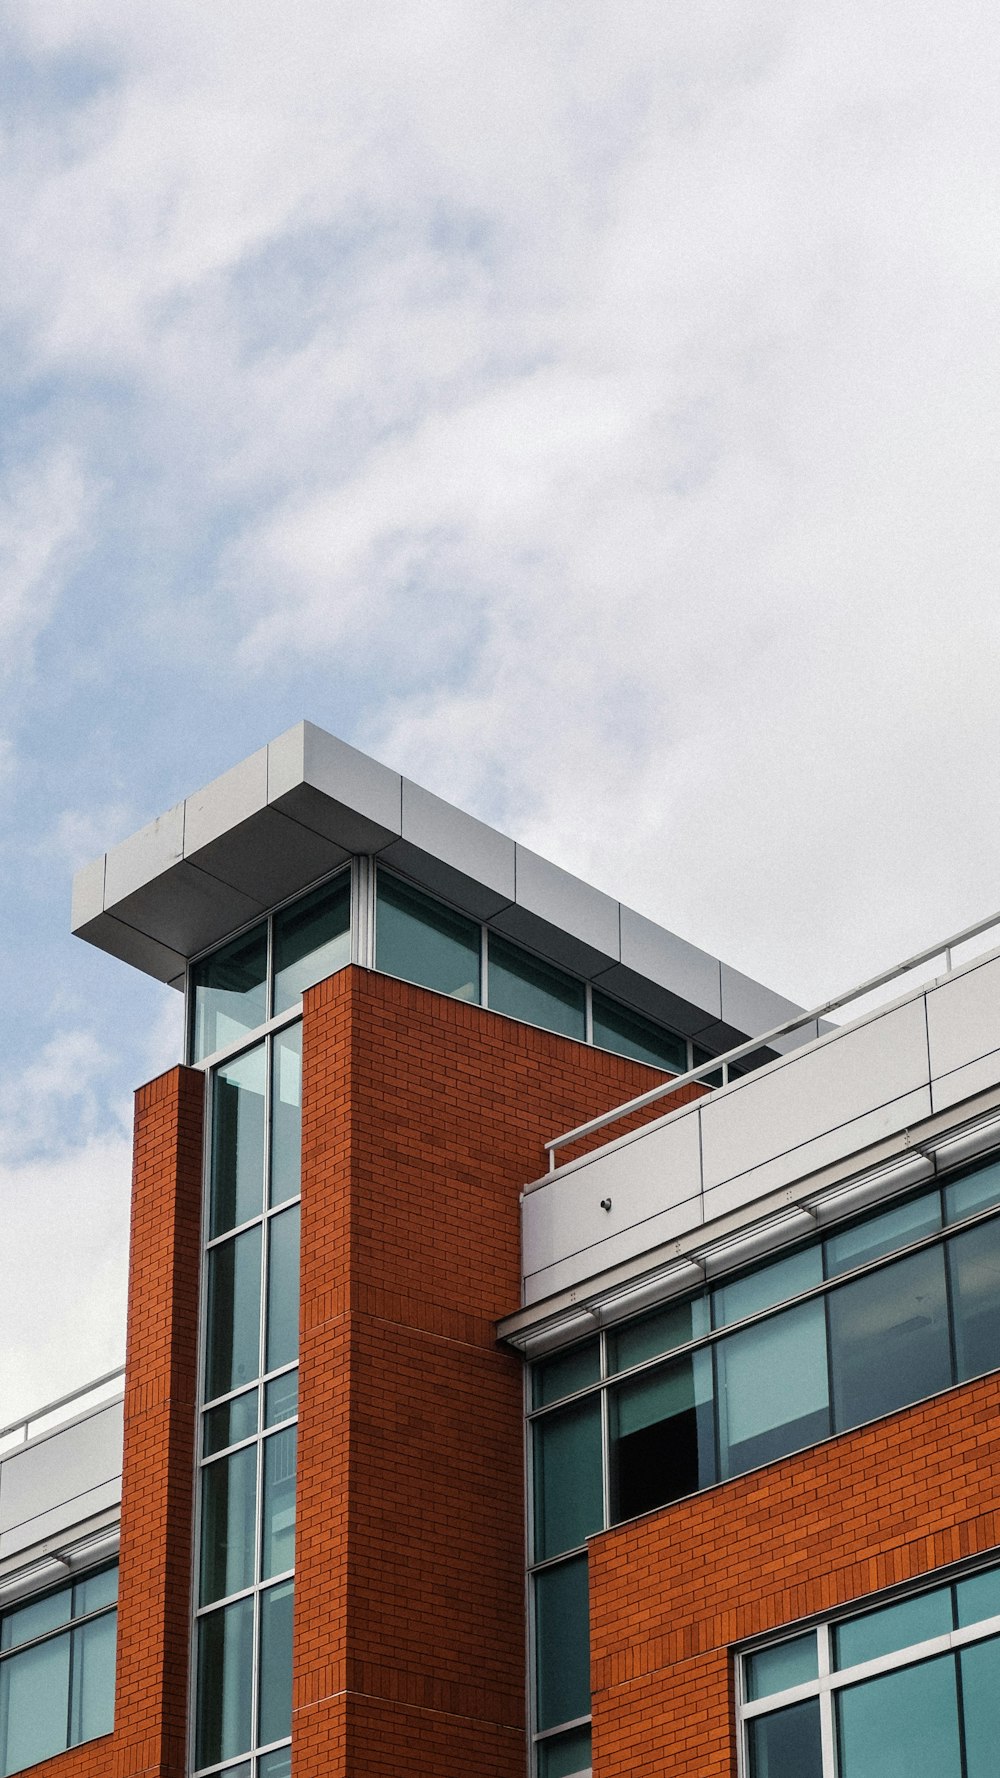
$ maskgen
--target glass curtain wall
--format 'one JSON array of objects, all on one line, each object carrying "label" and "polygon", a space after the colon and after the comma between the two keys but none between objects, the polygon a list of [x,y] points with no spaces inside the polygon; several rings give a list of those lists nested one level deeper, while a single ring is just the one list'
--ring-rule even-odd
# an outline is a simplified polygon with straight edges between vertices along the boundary
[{"label": "glass curtain wall", "polygon": [[117,1562],[84,1574],[67,1584],[31,1597],[0,1615],[0,1778],[5,1778],[86,1741],[109,1734],[113,1730],[118,1580]]},{"label": "glass curtain wall", "polygon": [[204,1304],[203,1402],[201,1424],[194,1770],[242,1778],[287,1778],[290,1772],[291,1680],[297,1417],[301,1104],[301,1022],[274,1032],[213,1072]]}]

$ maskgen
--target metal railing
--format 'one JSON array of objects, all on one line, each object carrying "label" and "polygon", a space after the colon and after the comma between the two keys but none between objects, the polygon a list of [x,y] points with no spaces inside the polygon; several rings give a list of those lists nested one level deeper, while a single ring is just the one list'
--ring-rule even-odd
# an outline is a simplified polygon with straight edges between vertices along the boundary
[{"label": "metal railing", "polygon": [[117,1392],[111,1386],[124,1380],[124,1366],[120,1366],[50,1402],[25,1416],[0,1428],[0,1456],[8,1455],[34,1437],[76,1417],[90,1405],[96,1408],[114,1400]]},{"label": "metal railing", "polygon": [[[546,1142],[550,1172],[556,1171],[558,1151],[621,1120],[690,1084],[704,1084],[704,1077],[721,1072],[721,1085],[729,1084],[731,1066],[741,1060],[773,1045],[776,1041],[861,1000],[936,959],[943,958],[946,974],[954,967],[953,954],[962,945],[993,930],[1000,937],[1000,912],[963,929],[945,940],[923,950],[849,990],[810,1009],[798,1013],[763,1033],[755,1036],[628,1101]],[[927,979],[933,979],[935,972],[929,971]],[[964,957],[962,965],[974,959]]]}]

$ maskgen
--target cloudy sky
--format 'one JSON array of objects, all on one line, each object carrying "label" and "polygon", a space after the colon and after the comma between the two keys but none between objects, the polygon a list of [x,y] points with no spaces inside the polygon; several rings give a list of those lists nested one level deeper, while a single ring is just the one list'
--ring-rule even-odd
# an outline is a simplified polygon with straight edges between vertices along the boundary
[{"label": "cloudy sky", "polygon": [[724,0],[688,7],[653,0],[328,0],[7,0],[0,26],[0,950],[7,1004],[0,1083],[0,1424],[121,1358],[131,1088],[179,1055],[178,998],[67,936],[71,871],[305,715],[326,726],[792,996],[809,1003],[1000,905],[997,652],[1000,363],[1000,28],[992,5]]}]

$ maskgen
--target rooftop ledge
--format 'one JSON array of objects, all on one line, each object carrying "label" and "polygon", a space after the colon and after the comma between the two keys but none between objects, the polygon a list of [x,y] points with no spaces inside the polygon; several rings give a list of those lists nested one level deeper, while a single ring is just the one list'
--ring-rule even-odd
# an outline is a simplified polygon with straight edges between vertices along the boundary
[{"label": "rooftop ledge", "polygon": [[274,907],[309,888],[354,854],[370,854],[478,920],[604,988],[638,1009],[715,1049],[769,1028],[801,1010],[789,1001],[309,722],[303,721],[82,869],[73,881],[73,933],[157,979],[182,988],[187,963]]}]

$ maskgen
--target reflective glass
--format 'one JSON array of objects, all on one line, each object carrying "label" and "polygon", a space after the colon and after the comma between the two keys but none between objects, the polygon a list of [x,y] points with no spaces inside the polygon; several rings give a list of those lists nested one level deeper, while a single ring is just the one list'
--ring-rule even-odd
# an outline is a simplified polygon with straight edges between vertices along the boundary
[{"label": "reflective glass", "polygon": [[790,1688],[816,1679],[818,1675],[818,1658],[815,1632],[811,1631],[751,1655],[746,1662],[747,1694],[750,1701],[756,1701]]},{"label": "reflective glass", "polygon": [[778,1314],[720,1341],[717,1347],[719,1409],[720,1469],[723,1477],[736,1475],[828,1436],[830,1423],[824,1313],[822,1300],[813,1300]]},{"label": "reflective glass", "polygon": [[683,1038],[662,1028],[595,990],[592,996],[592,1028],[594,1045],[675,1073],[683,1073],[687,1067],[687,1046]]},{"label": "reflective glass", "polygon": [[239,1591],[253,1583],[254,1571],[256,1508],[256,1445],[250,1445],[207,1466],[203,1471],[202,1496],[200,1604],[205,1605]]},{"label": "reflective glass", "polygon": [[299,1252],[300,1214],[299,1205],[270,1218],[267,1298],[266,1369],[271,1370],[295,1361],[298,1350],[299,1292]]},{"label": "reflective glass", "polygon": [[208,1399],[227,1393],[259,1376],[260,1364],[261,1232],[259,1224],[208,1253],[206,1388]]},{"label": "reflective glass", "polygon": [[966,1778],[995,1778],[1000,1766],[1000,1638],[991,1638],[961,1652],[960,1662],[966,1766]]},{"label": "reflective glass", "polygon": [[823,1282],[822,1247],[815,1243],[781,1259],[758,1268],[742,1277],[716,1288],[712,1294],[714,1326],[721,1327],[759,1312],[802,1293]]},{"label": "reflective glass", "polygon": [[715,1479],[711,1352],[703,1350],[646,1373],[610,1391],[612,1517],[616,1520],[631,1518],[711,1484]]},{"label": "reflective glass", "polygon": [[936,1188],[880,1214],[869,1217],[863,1222],[827,1239],[825,1245],[827,1278],[833,1278],[938,1230],[941,1225],[940,1197]]},{"label": "reflective glass", "polygon": [[589,1648],[589,1607],[587,1557],[583,1555],[535,1574],[536,1704],[539,1729],[544,1729],[588,1715],[590,1709]]},{"label": "reflective glass", "polygon": [[115,1603],[118,1595],[118,1564],[110,1566],[85,1575],[74,1584],[73,1617],[80,1617]]},{"label": "reflective glass", "polygon": [[534,1408],[544,1406],[599,1380],[600,1368],[599,1340],[594,1337],[548,1359],[536,1363],[532,1368],[532,1400]]},{"label": "reflective glass", "polygon": [[70,1702],[70,1743],[74,1744],[110,1733],[114,1725],[115,1667],[117,1612],[111,1611],[74,1630],[72,1634],[72,1682]]},{"label": "reflective glass", "polygon": [[294,1559],[296,1488],[296,1456],[297,1428],[293,1425],[265,1439],[263,1450],[263,1514],[261,1578],[266,1580],[293,1567]]},{"label": "reflective glass", "polygon": [[978,1225],[952,1237],[947,1243],[957,1374],[960,1381],[982,1374],[1000,1366],[1000,1217]]},{"label": "reflective glass", "polygon": [[958,1627],[968,1627],[1000,1614],[1000,1568],[996,1567],[971,1575],[956,1584],[955,1589]]},{"label": "reflective glass", "polygon": [[944,1586],[876,1609],[836,1626],[833,1639],[835,1669],[844,1669],[903,1649],[952,1631],[951,1588]]},{"label": "reflective glass", "polygon": [[253,1602],[252,1595],[198,1620],[198,1703],[196,1733],[196,1763],[200,1766],[234,1756],[250,1747],[252,1728]]},{"label": "reflective glass", "polygon": [[539,1027],[582,1040],[586,1033],[584,983],[490,932],[488,944],[489,985],[488,994],[490,1009]]},{"label": "reflective glass", "polygon": [[350,913],[351,903],[350,871],[348,871],[274,915],[274,990],[273,1011],[277,1015],[293,1006],[301,997],[305,989],[322,980],[351,961]]},{"label": "reflective glass", "polygon": [[298,1368],[271,1380],[265,1387],[265,1426],[270,1427],[295,1415],[298,1410]]},{"label": "reflective glass", "polygon": [[578,1774],[588,1772],[591,1766],[591,1728],[587,1725],[538,1742],[536,1748],[539,1778],[574,1778]]},{"label": "reflective glass", "polygon": [[377,880],[376,969],[451,996],[478,1003],[480,996],[480,962],[481,930],[479,924],[455,912],[396,879],[379,872]]},{"label": "reflective glass", "polygon": [[275,1207],[300,1192],[301,1149],[302,1027],[300,1023],[274,1037],[272,1051],[271,1160],[269,1186],[269,1203]]},{"label": "reflective glass", "polygon": [[24,1649],[0,1662],[0,1769],[4,1774],[13,1773],[62,1751],[68,1746],[68,1711],[71,1637],[68,1633]]},{"label": "reflective glass", "polygon": [[238,1040],[242,1035],[259,1027],[267,1018],[266,989],[267,942],[266,924],[261,924],[192,966],[190,978],[193,1011],[192,1050],[195,1063]]},{"label": "reflective glass", "polygon": [[582,1544],[587,1537],[603,1527],[603,1504],[600,1397],[594,1395],[533,1422],[534,1520],[535,1560],[542,1560]]},{"label": "reflective glass", "polygon": [[828,1305],[834,1399],[834,1424],[837,1431],[859,1425],[946,1388],[951,1382],[951,1363],[945,1301],[944,1258],[941,1246],[920,1252],[852,1282],[829,1294]]},{"label": "reflective glass", "polygon": [[266,1065],[265,1045],[261,1045],[216,1071],[213,1088],[213,1137],[210,1233],[213,1238],[261,1213],[263,1208]]},{"label": "reflective glass", "polygon": [[264,1592],[260,1597],[260,1656],[258,1744],[266,1744],[291,1734],[293,1582],[288,1580]]},{"label": "reflective glass", "polygon": [[753,1720],[750,1725],[750,1778],[823,1778],[819,1700],[810,1699]]},{"label": "reflective glass", "polygon": [[67,1585],[5,1612],[0,1620],[0,1650],[12,1649],[49,1631],[69,1623],[72,1613],[72,1585]]},{"label": "reflective glass", "polygon": [[257,1433],[258,1390],[254,1388],[209,1411],[204,1417],[203,1454],[208,1456]]},{"label": "reflective glass", "polygon": [[[287,1747],[269,1752],[257,1761],[257,1778],[291,1778],[291,1748]],[[230,1778],[230,1774],[226,1773],[225,1778]]]},{"label": "reflective glass", "polygon": [[1000,1160],[995,1160],[965,1176],[946,1185],[944,1190],[945,1218],[947,1222],[953,1222],[1000,1202]]},{"label": "reflective glass", "polygon": [[836,1697],[840,1778],[915,1778],[916,1773],[935,1778],[962,1778],[962,1769],[954,1656],[947,1655],[843,1689]]},{"label": "reflective glass", "polygon": [[612,1374],[669,1351],[709,1332],[709,1307],[707,1295],[703,1294],[695,1298],[666,1304],[648,1314],[613,1327],[607,1334],[608,1369]]}]

